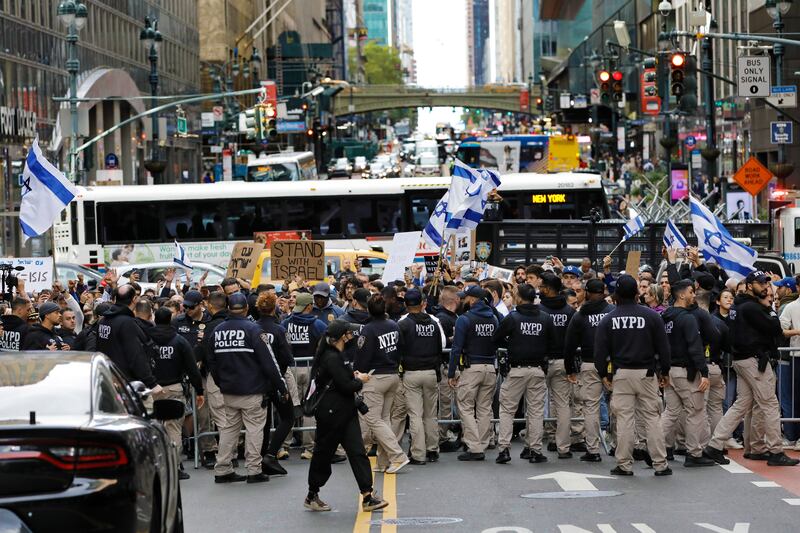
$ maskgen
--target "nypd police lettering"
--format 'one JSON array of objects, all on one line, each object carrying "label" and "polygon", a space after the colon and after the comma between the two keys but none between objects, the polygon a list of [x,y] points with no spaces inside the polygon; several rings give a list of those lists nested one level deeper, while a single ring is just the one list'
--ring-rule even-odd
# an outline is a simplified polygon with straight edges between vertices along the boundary
[{"label": "nypd police lettering", "polygon": [[392,352],[397,350],[397,346],[399,339],[399,332],[393,331],[378,336],[379,346],[380,350],[385,350],[385,352]]},{"label": "nypd police lettering", "polygon": [[0,349],[7,350],[15,351],[19,351],[20,347],[21,337],[19,332],[15,331],[5,331],[1,339],[0,337]]},{"label": "nypd police lettering", "polygon": [[552,321],[554,326],[560,328],[566,327],[569,319],[569,315],[561,313],[557,313],[555,314],[551,314]]},{"label": "nypd police lettering", "polygon": [[621,329],[645,329],[645,321],[644,317],[636,316],[619,316],[617,317],[612,317],[612,329],[616,330]]},{"label": "nypd police lettering", "polygon": [[159,346],[160,358],[162,360],[172,360],[174,352],[174,347],[170,346]]},{"label": "nypd police lettering", "polygon": [[433,337],[436,328],[434,323],[429,324],[416,324],[416,333],[418,337]]},{"label": "nypd police lettering", "polygon": [[287,325],[287,341],[291,344],[305,344],[310,342],[309,326],[289,322]]},{"label": "nypd police lettering", "polygon": [[596,314],[587,315],[589,322],[591,327],[597,327],[602,319],[606,316],[607,313],[600,313]]},{"label": "nypd police lettering", "polygon": [[522,335],[535,336],[540,336],[543,328],[543,325],[540,323],[536,323],[520,322],[520,332]]},{"label": "nypd police lettering", "polygon": [[495,328],[495,324],[491,323],[484,324],[475,324],[475,334],[480,337],[492,337],[494,333]]},{"label": "nypd police lettering", "polygon": [[252,349],[246,348],[246,332],[243,330],[223,330],[214,332],[214,344],[215,350],[222,351],[226,350],[247,351],[252,351]]},{"label": "nypd police lettering", "polygon": [[110,339],[111,331],[111,327],[108,325],[104,324],[100,324],[98,328],[98,334],[101,339],[105,339],[106,340]]}]

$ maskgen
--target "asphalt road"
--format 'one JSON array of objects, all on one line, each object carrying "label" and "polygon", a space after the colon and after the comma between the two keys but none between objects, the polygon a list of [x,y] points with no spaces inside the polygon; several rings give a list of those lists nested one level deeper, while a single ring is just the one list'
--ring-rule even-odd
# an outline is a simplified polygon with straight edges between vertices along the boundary
[{"label": "asphalt road", "polygon": [[[313,513],[303,509],[308,462],[299,459],[299,452],[292,451],[292,459],[283,462],[290,475],[272,478],[270,483],[214,485],[212,472],[202,469],[196,471],[186,462],[192,479],[182,482],[186,531],[194,533],[225,531],[231,533],[275,531],[288,532],[323,531],[327,532],[392,533],[399,530],[500,533],[557,532],[564,533],[681,532],[797,532],[800,528],[800,467],[770,469],[763,464],[742,459],[740,452],[731,452],[731,466],[687,469],[682,464],[682,458],[672,464],[674,476],[657,478],[643,463],[636,462],[634,477],[611,477],[608,470],[614,466],[613,458],[605,457],[602,463],[581,463],[578,458],[559,460],[551,453],[549,463],[534,465],[518,459],[520,445],[512,444],[512,463],[496,466],[492,450],[483,463],[460,463],[454,453],[443,454],[440,462],[423,466],[408,466],[395,476],[376,473],[375,490],[392,503],[384,512],[360,513],[356,486],[347,462],[334,466],[331,480],[320,496],[335,509],[329,513]],[[395,519],[411,524],[396,524]]]}]

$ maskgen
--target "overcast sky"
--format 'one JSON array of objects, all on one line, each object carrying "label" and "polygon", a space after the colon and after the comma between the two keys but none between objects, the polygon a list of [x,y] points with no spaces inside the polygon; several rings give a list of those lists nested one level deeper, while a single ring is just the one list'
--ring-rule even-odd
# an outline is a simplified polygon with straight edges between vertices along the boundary
[{"label": "overcast sky", "polygon": [[[413,28],[414,50],[417,72],[417,82],[419,86],[435,88],[450,87],[465,87],[467,83],[467,57],[465,0],[413,0]],[[430,113],[421,108],[419,115],[420,130],[424,133],[434,133],[436,123],[444,122],[456,125],[459,121],[462,110],[457,107],[455,113],[449,108],[434,108]]]}]

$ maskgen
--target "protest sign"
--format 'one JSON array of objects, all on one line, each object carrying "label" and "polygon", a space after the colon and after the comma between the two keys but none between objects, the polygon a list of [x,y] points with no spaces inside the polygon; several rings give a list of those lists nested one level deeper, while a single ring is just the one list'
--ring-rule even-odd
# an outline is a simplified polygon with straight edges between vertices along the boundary
[{"label": "protest sign", "polygon": [[[45,289],[51,289],[53,281],[53,257],[33,257],[31,258],[10,258],[0,259],[0,263],[5,264],[10,264],[12,268],[19,267],[23,267],[23,270],[12,270],[11,274],[24,281],[26,292],[39,292]],[[66,287],[67,280],[61,280]],[[6,287],[7,292],[10,287]]]},{"label": "protest sign", "polygon": [[325,265],[325,248],[324,241],[308,240],[276,240],[271,243],[271,279],[276,280],[292,280],[295,276],[299,276],[306,280],[323,280],[326,274]]},{"label": "protest sign", "polygon": [[264,243],[266,249],[271,248],[272,243],[277,240],[299,240],[303,239],[307,240],[311,239],[311,230],[290,230],[288,231],[274,231],[254,232],[254,241],[257,242]]},{"label": "protest sign", "polygon": [[628,252],[625,270],[626,274],[637,277],[639,267],[641,258],[642,252],[638,250],[633,250]]},{"label": "protest sign", "polygon": [[404,279],[405,269],[413,263],[420,239],[421,233],[419,230],[414,232],[407,232],[395,233],[393,239],[392,243],[389,247],[388,259],[383,273],[382,282],[385,284]]},{"label": "protest sign", "polygon": [[249,281],[253,277],[259,257],[264,248],[264,244],[260,243],[246,242],[238,242],[233,248],[227,270],[226,277],[241,278]]},{"label": "protest sign", "polygon": [[439,265],[440,256],[438,254],[434,255],[428,255],[424,256],[425,268],[427,274],[433,274]]},{"label": "protest sign", "polygon": [[513,271],[508,269],[503,268],[490,265],[487,264],[485,270],[487,278],[494,278],[506,282],[511,282],[513,277]]}]

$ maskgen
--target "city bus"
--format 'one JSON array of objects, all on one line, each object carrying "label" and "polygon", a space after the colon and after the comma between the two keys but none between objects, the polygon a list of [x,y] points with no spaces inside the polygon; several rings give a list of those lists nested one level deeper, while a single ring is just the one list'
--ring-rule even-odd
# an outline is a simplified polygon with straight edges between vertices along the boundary
[{"label": "city bus", "polygon": [[[184,246],[190,259],[226,266],[235,241],[253,241],[255,231],[306,230],[333,249],[364,249],[385,250],[394,233],[423,229],[438,201],[449,186],[450,177],[430,177],[383,180],[328,180],[254,183],[237,181],[206,184],[176,184],[141,187],[128,186],[79,188],[78,194],[55,225],[56,261],[99,267],[169,260],[173,258],[175,240]],[[502,196],[501,211],[505,219],[580,219],[596,206],[608,218],[608,207],[599,174],[575,172],[539,175],[527,174],[505,174],[498,192]]]},{"label": "city bus", "polygon": [[532,173],[559,172],[567,172],[580,167],[580,149],[577,138],[572,135],[506,135],[497,137],[469,137],[463,140],[458,149],[457,158],[474,168],[499,169],[500,173],[509,172]]},{"label": "city bus", "polygon": [[246,181],[253,182],[288,181],[317,180],[318,176],[315,158],[313,152],[291,152],[287,153],[270,154],[264,157],[251,159],[248,163]]}]

